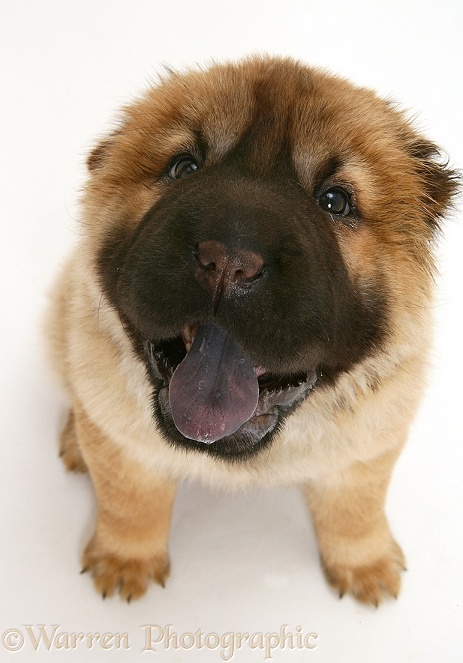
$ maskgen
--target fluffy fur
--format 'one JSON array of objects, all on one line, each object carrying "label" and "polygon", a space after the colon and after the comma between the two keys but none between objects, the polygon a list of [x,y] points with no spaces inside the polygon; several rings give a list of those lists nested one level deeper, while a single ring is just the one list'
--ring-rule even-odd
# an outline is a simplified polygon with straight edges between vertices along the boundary
[{"label": "fluffy fur", "polygon": [[[97,589],[105,596],[117,590],[126,600],[143,595],[151,578],[162,584],[169,573],[168,532],[176,481],[188,476],[229,488],[297,484],[304,490],[316,530],[322,564],[328,581],[340,594],[351,592],[362,602],[378,604],[384,592],[397,596],[405,558],[391,534],[383,509],[392,468],[405,441],[425,384],[434,264],[431,250],[440,222],[456,190],[456,174],[440,163],[436,147],[416,132],[404,115],[372,92],[288,59],[252,58],[237,64],[216,65],[205,71],[172,74],[123,111],[118,126],[88,157],[89,176],[82,202],[82,238],[58,280],[48,327],[54,363],[72,399],[69,420],[61,438],[61,453],[68,469],[91,472],[99,507],[96,530],[84,553],[84,569],[92,572]],[[174,427],[168,405],[162,405],[161,392],[169,388],[149,354],[184,353],[180,330],[212,321],[235,338],[256,367],[261,367],[261,392],[268,388],[266,373],[289,392],[313,374],[315,382],[291,408],[272,407],[273,424],[263,434],[257,417],[251,420],[251,434],[238,433],[212,444],[186,438]],[[204,245],[230,254],[220,275],[214,262],[203,264]],[[327,205],[327,194],[349,202],[342,212]],[[239,254],[241,263],[230,272],[229,266]]]}]

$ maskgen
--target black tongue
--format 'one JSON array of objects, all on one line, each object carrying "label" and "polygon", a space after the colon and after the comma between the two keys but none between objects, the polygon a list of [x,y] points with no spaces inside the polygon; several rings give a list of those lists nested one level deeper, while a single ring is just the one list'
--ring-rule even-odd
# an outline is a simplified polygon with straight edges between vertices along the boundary
[{"label": "black tongue", "polygon": [[231,335],[211,324],[204,324],[199,328],[195,339],[189,352],[176,369],[170,382],[169,397],[173,420],[178,430],[187,438],[209,444],[233,433],[252,416],[257,406],[259,395],[259,388],[254,366]]}]

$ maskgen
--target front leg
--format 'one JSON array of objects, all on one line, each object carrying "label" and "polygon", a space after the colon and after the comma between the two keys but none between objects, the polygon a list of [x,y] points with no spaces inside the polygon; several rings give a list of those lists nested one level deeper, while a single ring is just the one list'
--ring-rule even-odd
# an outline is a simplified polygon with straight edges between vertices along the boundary
[{"label": "front leg", "polygon": [[305,486],[305,493],[312,515],[323,567],[328,582],[342,595],[350,591],[359,601],[377,606],[385,592],[397,598],[400,587],[400,576],[405,567],[404,556],[399,546],[392,537],[384,511],[386,493],[397,452],[393,452],[367,463],[356,463],[341,474],[323,481],[310,483]]},{"label": "front leg", "polygon": [[98,503],[98,516],[95,534],[87,545],[83,559],[83,571],[92,571],[96,589],[105,597],[119,590],[121,597],[129,601],[144,594],[151,578],[163,586],[169,574],[170,567],[167,546],[172,509],[176,488],[175,483],[167,478],[154,475],[137,462],[128,458],[127,453],[106,437],[98,427],[90,420],[82,407],[78,404],[74,409],[76,435],[84,459],[92,478]]}]

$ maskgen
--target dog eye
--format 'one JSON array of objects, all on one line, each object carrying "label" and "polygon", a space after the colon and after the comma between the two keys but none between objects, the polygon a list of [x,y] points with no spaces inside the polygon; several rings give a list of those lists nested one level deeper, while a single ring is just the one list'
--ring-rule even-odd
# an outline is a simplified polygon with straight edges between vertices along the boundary
[{"label": "dog eye", "polygon": [[318,198],[318,205],[325,211],[332,214],[340,216],[346,216],[352,212],[353,208],[350,195],[347,191],[340,187],[333,187],[321,194]]},{"label": "dog eye", "polygon": [[174,179],[179,179],[185,176],[189,175],[194,172],[198,169],[198,165],[196,161],[189,155],[181,155],[174,160],[170,166],[168,170],[168,174],[169,178]]}]

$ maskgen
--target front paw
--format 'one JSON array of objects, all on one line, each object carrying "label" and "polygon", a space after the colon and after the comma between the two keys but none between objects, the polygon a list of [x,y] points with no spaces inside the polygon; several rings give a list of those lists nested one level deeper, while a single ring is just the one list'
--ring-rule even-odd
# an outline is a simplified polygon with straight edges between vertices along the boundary
[{"label": "front paw", "polygon": [[159,553],[147,559],[126,559],[104,549],[94,537],[88,544],[83,557],[83,568],[82,573],[88,571],[92,573],[94,585],[98,592],[105,598],[111,596],[118,590],[121,598],[129,602],[133,599],[138,599],[145,593],[151,580],[153,580],[164,587],[170,572],[170,562],[167,552]]},{"label": "front paw", "polygon": [[405,568],[405,559],[401,549],[395,541],[391,540],[388,551],[382,556],[371,562],[359,566],[336,564],[327,565],[322,558],[322,563],[327,582],[339,593],[340,599],[345,593],[350,593],[359,601],[363,603],[373,605],[377,607],[384,597],[385,593],[397,598],[401,584],[401,573]]}]

